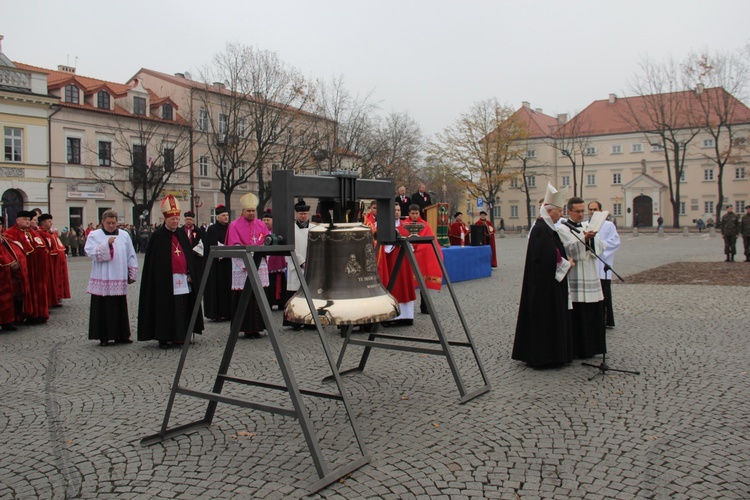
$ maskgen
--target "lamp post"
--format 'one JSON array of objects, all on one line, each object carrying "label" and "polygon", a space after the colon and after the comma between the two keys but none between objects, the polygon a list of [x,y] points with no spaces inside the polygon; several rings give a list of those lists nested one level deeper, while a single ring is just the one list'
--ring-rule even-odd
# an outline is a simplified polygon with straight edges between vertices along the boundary
[{"label": "lamp post", "polygon": [[200,199],[201,199],[200,195],[196,194],[193,196],[194,202],[195,211],[196,219],[196,226],[198,225],[199,221],[198,210],[200,206]]}]

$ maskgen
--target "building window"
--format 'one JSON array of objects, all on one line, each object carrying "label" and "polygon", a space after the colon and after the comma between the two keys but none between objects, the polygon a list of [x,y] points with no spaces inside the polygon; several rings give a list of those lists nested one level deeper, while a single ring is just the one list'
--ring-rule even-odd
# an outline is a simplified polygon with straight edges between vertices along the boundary
[{"label": "building window", "polygon": [[174,172],[175,168],[174,148],[165,148],[163,151],[163,160],[164,170],[167,172]]},{"label": "building window", "polygon": [[532,202],[529,207],[529,216],[532,218],[536,218],[536,205]]},{"label": "building window", "polygon": [[631,152],[634,153],[639,153],[643,152],[643,146],[641,143],[631,144]]},{"label": "building window", "polygon": [[72,84],[70,84],[65,87],[65,102],[75,104],[79,104],[79,91],[78,87]]},{"label": "building window", "polygon": [[108,92],[102,90],[97,93],[97,107],[100,109],[110,109],[110,96]]},{"label": "building window", "polygon": [[537,155],[536,150],[532,149],[531,149],[527,151],[527,158],[535,158]]},{"label": "building window", "polygon": [[519,188],[519,180],[518,178],[515,178],[511,179],[511,188]]},{"label": "building window", "polygon": [[612,183],[618,185],[622,183],[621,174],[622,173],[613,173],[613,179]]},{"label": "building window", "polygon": [[141,170],[145,170],[146,166],[146,147],[142,145],[133,145],[132,151],[133,159],[133,166]]},{"label": "building window", "polygon": [[714,212],[714,202],[712,201],[708,201],[704,202],[704,213],[709,214],[713,214]]},{"label": "building window", "polygon": [[586,147],[584,151],[584,155],[588,156],[592,156],[596,155],[596,147]]},{"label": "building window", "polygon": [[244,137],[247,129],[247,119],[243,117],[238,120],[237,127],[237,132],[240,137]]},{"label": "building window", "polygon": [[208,177],[209,175],[209,165],[208,158],[205,156],[201,156],[199,159],[199,176],[202,177]]},{"label": "building window", "polygon": [[680,173],[680,175],[679,182],[682,183],[686,182],[686,175],[685,170],[682,170]]},{"label": "building window", "polygon": [[165,103],[162,107],[162,119],[167,120],[173,120],[173,108],[171,104],[169,103]]},{"label": "building window", "polygon": [[587,184],[588,186],[592,186],[596,184],[596,178],[595,174],[587,174]]},{"label": "building window", "polygon": [[531,188],[536,186],[535,176],[533,175],[529,176],[527,176],[526,179],[527,187]]},{"label": "building window", "polygon": [[736,167],[735,170],[735,179],[738,180],[746,179],[746,167]]},{"label": "building window", "polygon": [[735,206],[736,212],[743,212],[745,209],[746,205],[745,200],[739,200],[735,202]]},{"label": "building window", "polygon": [[511,205],[510,208],[511,215],[509,216],[512,218],[518,218],[518,206],[516,205]]},{"label": "building window", "polygon": [[686,202],[681,202],[683,201],[679,202],[679,215],[686,215]]},{"label": "building window", "polygon": [[651,151],[654,152],[662,152],[664,149],[663,144],[651,143]]},{"label": "building window", "polygon": [[4,127],[4,160],[7,162],[22,162],[22,145],[23,129],[20,128]]},{"label": "building window", "polygon": [[503,208],[499,206],[495,206],[493,209],[494,215],[494,219],[498,219],[501,218],[501,208]]},{"label": "building window", "polygon": [[691,211],[696,212],[699,210],[699,200],[697,199],[691,199]]},{"label": "building window", "polygon": [[611,154],[621,154],[622,152],[622,146],[620,145],[612,145],[611,148]]},{"label": "building window", "polygon": [[702,143],[702,147],[705,148],[713,148],[715,144],[715,142],[713,138],[709,138],[707,139],[703,139]]},{"label": "building window", "polygon": [[81,164],[81,140],[78,138],[67,138],[67,163],[72,164]]},{"label": "building window", "polygon": [[570,176],[568,175],[564,175],[562,176],[561,177],[561,187],[569,187],[570,185]]},{"label": "building window", "polygon": [[204,132],[207,131],[208,119],[208,114],[206,109],[200,109],[199,113],[198,126],[199,130]]},{"label": "building window", "polygon": [[137,115],[146,116],[146,99],[141,97],[133,97],[133,114]]},{"label": "building window", "polygon": [[220,113],[218,117],[218,132],[221,136],[222,135],[226,134],[228,130],[228,117],[226,114]]},{"label": "building window", "polygon": [[712,169],[704,169],[704,181],[713,181],[714,179],[714,170]]},{"label": "building window", "polygon": [[111,166],[111,143],[106,141],[99,141],[98,145],[99,159],[99,166]]},{"label": "building window", "polygon": [[622,204],[620,203],[615,203],[614,205],[613,203],[613,208],[612,212],[613,216],[622,216]]}]

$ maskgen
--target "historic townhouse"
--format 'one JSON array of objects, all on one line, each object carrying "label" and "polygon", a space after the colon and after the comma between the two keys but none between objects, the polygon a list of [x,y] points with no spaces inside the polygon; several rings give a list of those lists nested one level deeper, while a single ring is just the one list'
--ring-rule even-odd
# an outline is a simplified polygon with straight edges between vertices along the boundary
[{"label": "historic townhouse", "polygon": [[[674,223],[670,200],[667,167],[661,142],[656,134],[643,132],[650,119],[646,115],[644,97],[618,98],[612,93],[608,99],[595,101],[569,122],[564,115],[554,118],[532,109],[526,102],[516,114],[528,123],[529,137],[525,155],[531,206],[527,207],[521,177],[511,181],[496,204],[495,215],[504,217],[506,226],[526,226],[526,211],[535,217],[548,180],[558,187],[569,187],[572,196],[574,179],[571,158],[575,160],[578,189],[586,200],[598,199],[619,225],[632,226],[637,218],[640,225],[646,227],[656,226],[656,219],[661,215],[668,226]],[[680,189],[679,208],[680,226],[691,226],[698,217],[705,221],[716,216],[718,166],[711,159],[714,154],[714,139],[701,125],[699,118],[684,120],[684,128],[678,134],[684,136],[686,159]],[[732,157],[724,170],[724,204],[732,203],[738,212],[744,211],[745,204],[750,202],[750,181],[747,174],[749,154],[745,146],[750,129],[750,109],[719,88],[705,89],[699,87],[687,96],[674,96],[691,100],[701,98],[703,91],[716,100],[720,99],[732,104],[731,122],[737,135]],[[521,160],[510,166],[520,174]],[[721,149],[726,149],[729,144],[721,144]]]},{"label": "historic townhouse", "polygon": [[125,85],[77,75],[75,68],[60,65],[57,70],[38,68],[17,62],[16,67],[46,76],[48,93],[55,98],[56,109],[50,114],[49,137],[50,164],[49,171],[49,210],[56,220],[56,226],[76,226],[99,222],[101,213],[108,209],[117,210],[121,223],[136,224],[149,216],[142,217],[146,205],[155,198],[156,206],[166,192],[171,192],[187,204],[190,198],[190,133],[188,123],[180,116],[178,106],[168,97],[158,96],[137,80]]},{"label": "historic townhouse", "polygon": [[[252,164],[257,153],[258,141],[254,138],[257,132],[266,137],[268,152],[259,170],[265,183],[270,183],[271,171],[278,169],[294,169],[297,173],[314,174],[320,170],[323,159],[320,155],[332,122],[322,117],[296,108],[243,95],[234,96],[223,82],[208,84],[194,80],[189,73],[168,74],[142,68],[134,77],[161,95],[169,95],[185,113],[193,128],[192,164],[193,186],[193,206],[200,222],[213,222],[216,204],[225,204],[225,198],[217,172],[223,167],[225,173],[232,168],[242,171]],[[257,173],[252,173],[246,182],[238,185],[232,194],[231,200],[232,212],[238,213],[239,198],[247,192],[257,193],[267,208],[273,201],[264,197]],[[339,150],[338,155],[344,156],[346,168],[351,168],[356,156]],[[265,106],[270,109],[262,112],[252,106]]]},{"label": "historic townhouse", "polygon": [[2,196],[2,213],[6,220],[6,227],[15,223],[16,214],[22,209],[39,208],[46,212],[48,208],[48,143],[49,139],[48,118],[57,99],[48,95],[46,73],[18,67],[4,55],[0,44],[0,128],[4,142],[3,155],[0,159],[0,192]]}]

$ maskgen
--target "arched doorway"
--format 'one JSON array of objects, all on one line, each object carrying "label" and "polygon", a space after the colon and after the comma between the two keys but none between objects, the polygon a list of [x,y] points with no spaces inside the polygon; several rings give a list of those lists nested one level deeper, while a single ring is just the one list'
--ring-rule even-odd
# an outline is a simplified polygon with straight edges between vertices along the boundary
[{"label": "arched doorway", "polygon": [[644,195],[639,195],[633,199],[633,225],[639,227],[653,227],[653,201],[651,197]]},{"label": "arched doorway", "polygon": [[23,208],[24,199],[21,191],[14,189],[7,189],[2,195],[2,215],[5,221],[5,228],[10,227],[14,225],[18,214]]}]

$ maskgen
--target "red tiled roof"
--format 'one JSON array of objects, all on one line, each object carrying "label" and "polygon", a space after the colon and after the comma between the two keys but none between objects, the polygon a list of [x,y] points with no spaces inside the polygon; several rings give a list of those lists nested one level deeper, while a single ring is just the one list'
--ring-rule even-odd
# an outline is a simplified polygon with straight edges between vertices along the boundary
[{"label": "red tiled roof", "polygon": [[[609,99],[594,101],[559,130],[562,135],[568,131],[579,136],[592,136],[640,132],[642,128],[655,130],[659,128],[656,124],[658,117],[653,111],[657,109],[674,110],[673,117],[667,119],[678,128],[700,127],[706,120],[700,104],[720,102],[733,107],[731,118],[732,124],[750,123],[750,109],[721,87],[703,89],[702,95],[692,91],[686,91],[653,95],[617,98],[611,103]],[[718,122],[718,114],[711,112],[708,119],[714,124]]]},{"label": "red tiled roof", "polygon": [[560,124],[557,118],[536,111],[523,106],[510,117],[526,124],[529,139],[546,138],[552,136]]}]

